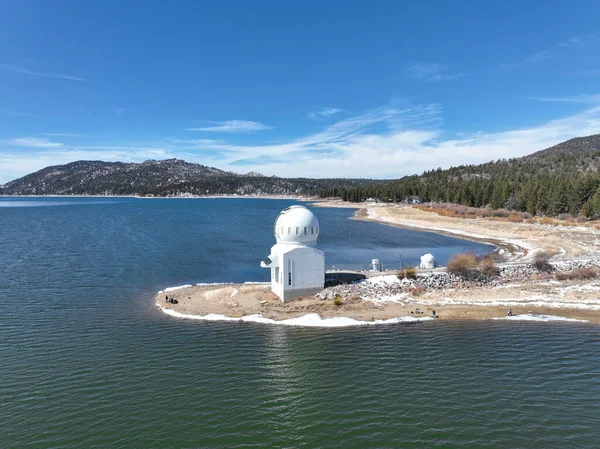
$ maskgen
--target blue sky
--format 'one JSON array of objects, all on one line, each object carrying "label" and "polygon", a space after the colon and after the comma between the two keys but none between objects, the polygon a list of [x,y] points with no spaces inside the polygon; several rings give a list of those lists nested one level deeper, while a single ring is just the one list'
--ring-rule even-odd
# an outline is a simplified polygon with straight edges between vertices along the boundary
[{"label": "blue sky", "polygon": [[238,172],[256,171],[277,176],[393,178],[433,168],[525,155],[572,137],[600,133],[600,1],[458,2],[261,1],[19,1],[0,0],[0,184],[44,167],[82,159],[134,161],[175,157]]}]

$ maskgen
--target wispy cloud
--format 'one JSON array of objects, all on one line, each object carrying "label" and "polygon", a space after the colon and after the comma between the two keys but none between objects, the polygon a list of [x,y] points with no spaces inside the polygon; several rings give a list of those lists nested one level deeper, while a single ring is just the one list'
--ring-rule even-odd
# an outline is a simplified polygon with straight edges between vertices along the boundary
[{"label": "wispy cloud", "polygon": [[600,133],[600,106],[595,106],[578,114],[550,121],[536,127],[493,133],[462,133],[460,137],[446,138],[439,126],[441,119],[434,120],[441,112],[441,107],[434,105],[407,106],[403,109],[382,107],[345,119],[326,127],[317,133],[271,145],[235,145],[224,143],[199,143],[198,148],[219,151],[227,150],[216,162],[217,167],[234,171],[256,170],[269,175],[316,177],[360,177],[395,178],[439,167],[445,168],[462,164],[479,163],[501,158],[519,157],[548,147],[574,137]]},{"label": "wispy cloud", "polygon": [[440,64],[428,62],[417,62],[409,65],[404,71],[413,78],[418,80],[434,82],[439,81],[454,80],[466,76],[466,73],[460,72],[454,72],[456,73],[449,72],[447,67]]},{"label": "wispy cloud", "polygon": [[4,63],[0,63],[0,69],[7,71],[40,77],[58,79],[74,81],[90,83],[92,82],[91,80],[84,78],[65,74],[52,72],[41,72],[32,70],[22,67],[12,65]]},{"label": "wispy cloud", "polygon": [[587,37],[577,36],[558,43],[542,50],[526,56],[518,62],[503,64],[497,67],[499,69],[511,69],[533,64],[559,56],[563,52],[571,48],[580,47],[588,43],[591,37]]},{"label": "wispy cloud", "polygon": [[61,133],[43,132],[45,133],[40,133],[40,135],[54,137],[86,137],[86,136],[82,134],[66,133]]},{"label": "wispy cloud", "polygon": [[140,145],[74,146],[31,137],[12,139],[11,145],[31,148],[27,152],[17,149],[0,149],[0,183],[7,181],[44,167],[82,159],[134,161],[140,162],[149,158],[179,158],[237,172],[258,171],[267,175],[314,177],[354,177],[395,178],[436,168],[479,163],[501,158],[519,157],[548,147],[570,138],[600,133],[600,104],[589,103],[580,113],[548,121],[537,126],[520,129],[510,129],[500,132],[483,132],[455,134],[449,137],[443,130],[442,109],[439,105],[413,105],[407,104],[374,108],[323,127],[318,131],[274,143],[256,144],[233,144],[224,139],[170,139],[158,144]]},{"label": "wispy cloud", "polygon": [[308,113],[308,117],[314,120],[318,120],[327,118],[332,116],[341,112],[341,109],[330,107],[323,107],[325,108],[320,108],[319,110]]},{"label": "wispy cloud", "polygon": [[126,108],[120,108],[116,107],[114,108],[108,108],[108,112],[117,116],[120,116],[124,114],[130,110]]},{"label": "wispy cloud", "polygon": [[560,97],[529,97],[529,99],[537,101],[548,102],[558,102],[579,103],[600,104],[600,94],[583,94],[579,95]]},{"label": "wispy cloud", "polygon": [[190,128],[186,128],[186,131],[203,131],[212,132],[235,133],[252,132],[273,129],[272,127],[263,124],[259,122],[244,120],[229,120],[220,122],[216,121],[205,122],[213,125],[211,126]]},{"label": "wispy cloud", "polygon": [[65,144],[58,142],[53,142],[49,140],[44,138],[30,137],[25,137],[23,138],[15,138],[8,141],[10,145],[23,147],[34,148],[62,148]]},{"label": "wispy cloud", "polygon": [[19,116],[23,117],[28,115],[22,112],[7,108],[0,108],[0,114],[3,115],[15,116]]}]

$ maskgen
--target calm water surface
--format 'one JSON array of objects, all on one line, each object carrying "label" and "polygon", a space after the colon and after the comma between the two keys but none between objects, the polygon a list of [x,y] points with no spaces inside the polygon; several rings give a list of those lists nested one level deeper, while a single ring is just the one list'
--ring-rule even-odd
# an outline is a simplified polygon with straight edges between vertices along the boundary
[{"label": "calm water surface", "polygon": [[[600,446],[600,328],[583,324],[496,322],[450,324],[441,322],[340,329],[313,329],[230,323],[207,323],[174,319],[159,312],[151,300],[156,291],[168,286],[199,282],[266,280],[269,274],[257,265],[273,243],[272,224],[278,212],[290,202],[272,200],[0,199],[0,204],[0,447],[162,447],[174,448],[209,447],[442,447],[555,448]],[[365,265],[376,256],[389,267],[417,261],[420,254],[431,251],[442,262],[454,251],[488,251],[481,244],[346,219],[353,213],[343,209],[315,209],[323,230],[319,242],[326,253],[328,266]]]}]

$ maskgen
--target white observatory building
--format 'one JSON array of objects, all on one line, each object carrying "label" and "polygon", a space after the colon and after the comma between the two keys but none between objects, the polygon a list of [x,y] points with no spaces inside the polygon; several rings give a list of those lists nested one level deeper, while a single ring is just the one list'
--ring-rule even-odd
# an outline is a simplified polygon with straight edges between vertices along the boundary
[{"label": "white observatory building", "polygon": [[319,222],[313,213],[304,206],[294,205],[283,210],[276,219],[274,226],[274,232],[277,243],[271,248],[271,252],[267,260],[261,262],[262,268],[271,268],[271,290],[285,302],[292,300],[297,297],[316,293],[324,289],[325,268],[324,253],[315,247],[319,233]]}]

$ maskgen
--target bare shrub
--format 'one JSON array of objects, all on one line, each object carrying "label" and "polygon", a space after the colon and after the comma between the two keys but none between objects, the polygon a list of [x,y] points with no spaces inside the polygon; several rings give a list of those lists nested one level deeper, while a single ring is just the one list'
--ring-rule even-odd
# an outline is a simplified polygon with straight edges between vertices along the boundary
[{"label": "bare shrub", "polygon": [[344,302],[341,296],[337,295],[334,299],[334,301],[333,301],[336,306],[340,306],[343,305]]},{"label": "bare shrub", "polygon": [[424,294],[426,290],[424,286],[420,285],[416,285],[409,290],[410,295],[415,297]]},{"label": "bare shrub", "polygon": [[553,219],[548,217],[540,217],[537,221],[538,223],[543,224],[552,225],[556,223],[556,220]]},{"label": "bare shrub", "polygon": [[479,268],[481,272],[486,276],[491,277],[500,275],[500,269],[496,265],[492,254],[488,254],[482,258],[479,262]]},{"label": "bare shrub", "polygon": [[548,251],[538,251],[534,256],[533,265],[538,271],[543,272],[549,272],[553,270],[553,266],[550,264],[549,259],[553,257],[555,253]]},{"label": "bare shrub", "polygon": [[507,217],[511,215],[511,212],[505,209],[499,209],[493,211],[493,216],[498,217]]},{"label": "bare shrub", "polygon": [[559,272],[555,274],[555,278],[562,281],[567,280],[581,280],[594,279],[598,277],[599,275],[598,271],[594,268],[582,268],[576,269],[566,272]]},{"label": "bare shrub", "polygon": [[476,256],[472,252],[467,254],[456,254],[451,257],[447,264],[446,270],[448,273],[462,277],[469,277],[476,273],[478,264]]},{"label": "bare shrub", "polygon": [[400,280],[405,279],[409,279],[413,280],[417,279],[416,269],[413,267],[406,267],[406,268],[399,270],[397,274],[397,278]]},{"label": "bare shrub", "polygon": [[510,215],[505,218],[506,221],[514,223],[519,223],[523,221],[523,219],[520,214],[515,213],[511,213]]},{"label": "bare shrub", "polygon": [[467,279],[475,279],[477,278],[499,276],[500,272],[499,268],[495,265],[494,256],[493,254],[488,254],[484,256],[477,256],[473,253],[469,253],[467,254],[456,254],[451,257],[447,264],[446,271],[451,274]]}]

